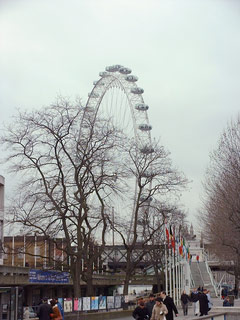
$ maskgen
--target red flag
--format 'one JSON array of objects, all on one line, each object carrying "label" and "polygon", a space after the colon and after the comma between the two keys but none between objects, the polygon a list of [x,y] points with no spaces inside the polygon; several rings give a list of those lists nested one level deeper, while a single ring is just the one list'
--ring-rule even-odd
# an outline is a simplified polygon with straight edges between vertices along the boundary
[{"label": "red flag", "polygon": [[166,236],[168,245],[169,247],[169,232],[166,226]]},{"label": "red flag", "polygon": [[172,233],[172,229],[170,225],[170,229],[171,241],[171,245],[173,249],[174,253],[175,251],[175,235],[174,228]]},{"label": "red flag", "polygon": [[181,245],[179,247],[179,253],[182,257],[183,253],[183,249]]}]

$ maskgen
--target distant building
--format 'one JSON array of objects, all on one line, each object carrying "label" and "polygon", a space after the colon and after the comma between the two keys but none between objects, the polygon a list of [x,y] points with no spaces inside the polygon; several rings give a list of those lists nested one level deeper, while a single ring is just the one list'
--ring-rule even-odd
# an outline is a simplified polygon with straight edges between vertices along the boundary
[{"label": "distant building", "polygon": [[39,236],[8,236],[4,237],[4,247],[3,264],[11,266],[20,266],[34,268],[52,269],[56,269],[63,270],[64,266],[68,266],[68,260],[65,252],[64,251],[66,244],[64,238],[50,239],[49,237]]}]

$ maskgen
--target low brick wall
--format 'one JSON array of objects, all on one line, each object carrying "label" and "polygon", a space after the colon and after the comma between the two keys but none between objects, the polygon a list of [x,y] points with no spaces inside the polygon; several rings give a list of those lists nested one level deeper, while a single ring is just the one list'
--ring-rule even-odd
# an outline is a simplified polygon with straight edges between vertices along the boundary
[{"label": "low brick wall", "polygon": [[121,310],[117,311],[102,312],[92,313],[81,313],[83,312],[65,313],[64,315],[64,319],[69,320],[79,319],[84,320],[94,320],[96,319],[100,320],[115,319],[129,316],[132,314],[133,310]]}]

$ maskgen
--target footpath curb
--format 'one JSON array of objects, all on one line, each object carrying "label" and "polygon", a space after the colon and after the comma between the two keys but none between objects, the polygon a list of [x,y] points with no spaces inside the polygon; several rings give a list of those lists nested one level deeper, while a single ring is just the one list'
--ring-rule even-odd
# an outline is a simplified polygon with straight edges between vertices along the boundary
[{"label": "footpath curb", "polygon": [[96,319],[101,320],[114,319],[126,317],[130,316],[132,314],[133,310],[123,310],[119,311],[112,311],[106,312],[88,313],[80,313],[73,312],[75,313],[70,313],[64,314],[64,319],[69,320],[75,320],[79,319],[84,320],[94,320]]}]

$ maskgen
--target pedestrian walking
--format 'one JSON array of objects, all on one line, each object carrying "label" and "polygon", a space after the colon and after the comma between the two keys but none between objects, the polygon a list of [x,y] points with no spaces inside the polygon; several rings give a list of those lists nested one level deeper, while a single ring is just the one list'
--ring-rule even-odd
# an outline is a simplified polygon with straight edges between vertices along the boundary
[{"label": "pedestrian walking", "polygon": [[166,319],[168,320],[172,320],[174,319],[173,312],[174,310],[175,315],[178,316],[178,311],[174,303],[173,299],[169,296],[167,296],[165,291],[163,291],[160,293],[160,297],[163,299],[163,303],[166,305],[168,312],[166,315]]},{"label": "pedestrian walking", "polygon": [[200,312],[200,316],[207,315],[208,315],[208,301],[207,294],[206,296],[207,290],[205,289],[203,289],[203,291],[199,296],[199,302]]},{"label": "pedestrian walking", "polygon": [[153,308],[152,313],[151,320],[164,320],[166,315],[167,315],[168,311],[166,306],[163,302],[163,299],[161,297],[157,297],[155,301],[157,301],[156,302]]},{"label": "pedestrian walking", "polygon": [[238,289],[236,285],[233,291],[235,298],[236,299],[238,299]]},{"label": "pedestrian walking", "polygon": [[197,254],[196,259],[199,264],[199,255],[198,256]]},{"label": "pedestrian walking", "polygon": [[190,300],[190,297],[187,295],[185,290],[184,290],[181,295],[181,302],[183,311],[183,315],[186,316],[187,316],[188,312],[188,304]]},{"label": "pedestrian walking", "polygon": [[57,297],[55,300],[56,300],[56,303],[61,314],[63,320],[64,320],[64,311],[62,305],[59,301]]},{"label": "pedestrian walking", "polygon": [[145,304],[147,305],[145,305],[149,313],[149,314],[151,318],[153,308],[155,304],[155,298],[154,294],[150,294],[149,297],[149,301]]},{"label": "pedestrian walking", "polygon": [[223,303],[223,307],[230,307],[231,306],[230,299],[228,296],[224,299]]},{"label": "pedestrian walking", "polygon": [[143,301],[141,301],[137,307],[135,309],[132,314],[133,318],[137,319],[138,320],[146,320],[150,319],[150,315]]},{"label": "pedestrian walking", "polygon": [[208,289],[206,294],[208,299],[208,311],[210,311],[213,305],[211,297],[210,292]]},{"label": "pedestrian walking", "polygon": [[25,320],[29,320],[30,318],[30,314],[29,307],[27,306],[24,307],[23,318]]},{"label": "pedestrian walking", "polygon": [[191,293],[190,298],[193,305],[194,314],[196,317],[199,313],[199,297],[200,293],[199,292],[195,287]]},{"label": "pedestrian walking", "polygon": [[51,315],[51,318],[55,320],[62,320],[62,317],[60,311],[58,307],[55,299],[52,299],[50,302],[53,311]]},{"label": "pedestrian walking", "polygon": [[223,287],[221,293],[221,294],[223,301],[228,294],[228,289],[225,287]]},{"label": "pedestrian walking", "polygon": [[53,312],[52,307],[47,303],[48,299],[47,298],[43,298],[41,303],[38,309],[37,315],[39,318],[39,320],[48,320],[52,319],[50,318],[50,314],[54,313]]}]

